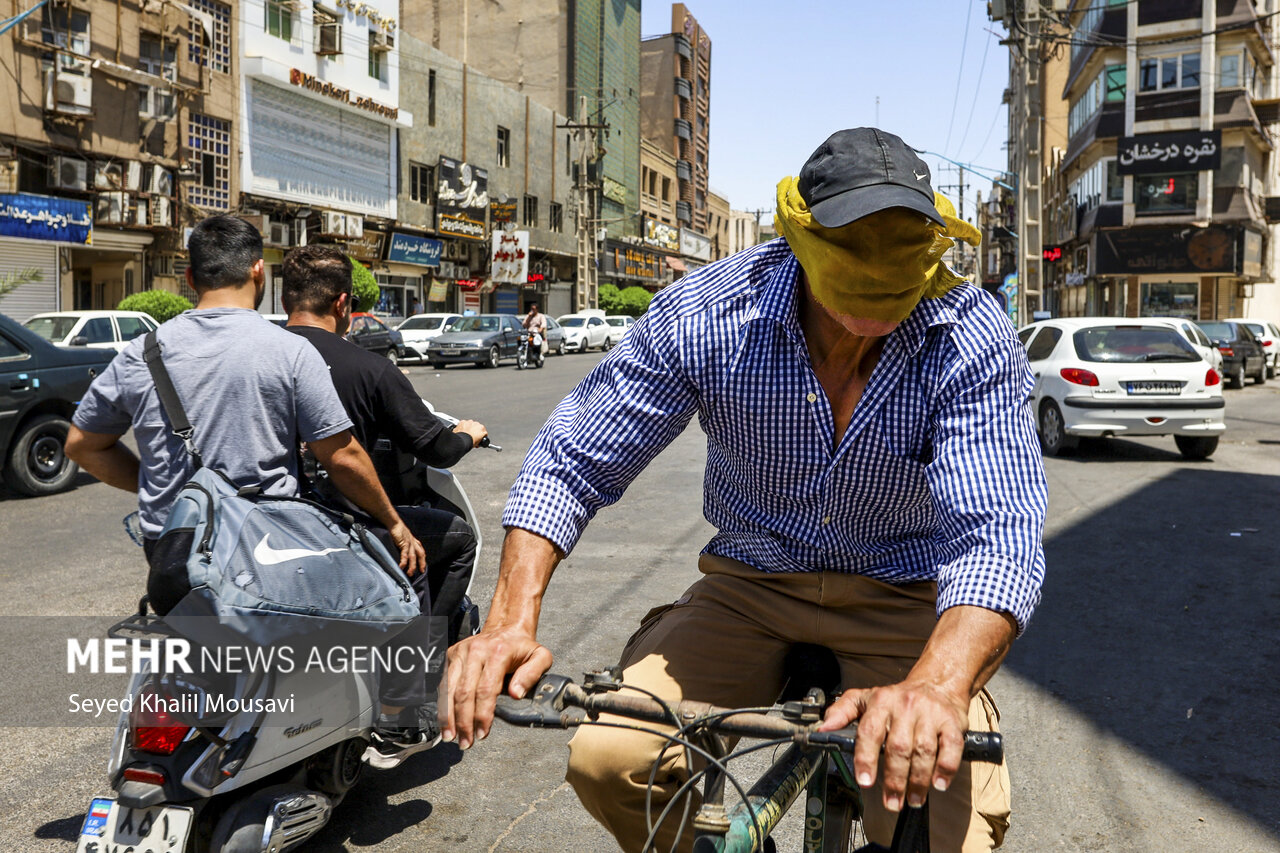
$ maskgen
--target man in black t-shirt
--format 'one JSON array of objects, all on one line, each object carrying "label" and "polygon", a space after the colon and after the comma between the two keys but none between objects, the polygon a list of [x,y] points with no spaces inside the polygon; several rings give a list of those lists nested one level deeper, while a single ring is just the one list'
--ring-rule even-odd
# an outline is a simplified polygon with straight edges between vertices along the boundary
[{"label": "man in black t-shirt", "polygon": [[[389,361],[343,339],[354,311],[350,260],[334,245],[313,245],[292,250],[285,258],[282,301],[289,314],[287,329],[309,340],[330,368],[333,384],[353,424],[352,433],[375,460],[381,481],[394,502],[405,502],[407,495],[397,475],[397,452],[408,454],[433,467],[450,468],[488,435],[483,424],[465,419],[452,428],[429,409],[402,372]],[[428,506],[401,506],[396,509],[427,552],[427,571],[410,578],[426,613],[430,613],[429,645],[437,650],[430,658],[426,682],[428,708],[434,710],[448,641],[449,619],[458,607],[470,581],[477,543],[472,529],[458,514]],[[316,487],[329,500],[341,499],[327,494],[322,480]],[[390,450],[379,449],[380,437],[392,446]]]}]

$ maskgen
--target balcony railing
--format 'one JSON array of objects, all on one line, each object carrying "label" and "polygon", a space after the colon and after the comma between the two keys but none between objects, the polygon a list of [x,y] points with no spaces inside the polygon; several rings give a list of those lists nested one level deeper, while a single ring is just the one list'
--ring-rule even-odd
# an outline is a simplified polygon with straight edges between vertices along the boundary
[{"label": "balcony railing", "polygon": [[680,201],[676,203],[676,216],[678,221],[685,222],[692,222],[692,207],[690,203],[685,201]]},{"label": "balcony railing", "polygon": [[686,160],[678,160],[676,164],[676,175],[679,180],[684,181],[690,181],[692,178],[692,167],[690,162]]},{"label": "balcony railing", "polygon": [[687,59],[692,59],[692,49],[689,40],[682,34],[676,33],[674,37],[675,50],[677,54]]},{"label": "balcony railing", "polygon": [[676,77],[674,80],[674,86],[676,94],[683,99],[688,100],[692,99],[692,85],[690,81],[684,78]]},{"label": "balcony railing", "polygon": [[682,118],[674,118],[674,131],[676,136],[682,139],[689,140],[692,138],[692,125],[689,121]]}]

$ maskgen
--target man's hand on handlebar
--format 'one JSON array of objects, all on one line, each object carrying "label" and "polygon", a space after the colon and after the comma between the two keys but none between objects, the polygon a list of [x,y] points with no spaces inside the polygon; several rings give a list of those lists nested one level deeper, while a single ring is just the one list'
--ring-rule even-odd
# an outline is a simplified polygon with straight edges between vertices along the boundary
[{"label": "man's hand on handlebar", "polygon": [[425,570],[426,566],[425,550],[420,541],[413,536],[402,520],[388,529],[389,534],[397,546],[399,553],[399,564],[408,576],[413,576]]},{"label": "man's hand on handlebar", "polygon": [[448,678],[448,698],[445,703],[450,717],[445,723],[443,735],[446,741],[457,740],[461,749],[467,749],[476,741],[486,737],[492,725],[496,699],[503,690],[504,679],[510,674],[508,694],[517,699],[523,698],[552,664],[552,654],[527,632],[517,628],[487,627],[478,634],[463,640],[449,649],[447,666]]},{"label": "man's hand on handlebar", "polygon": [[488,435],[486,427],[482,424],[473,420],[462,419],[454,427],[453,431],[468,434],[472,439],[473,443],[473,447],[478,447],[483,439]]}]

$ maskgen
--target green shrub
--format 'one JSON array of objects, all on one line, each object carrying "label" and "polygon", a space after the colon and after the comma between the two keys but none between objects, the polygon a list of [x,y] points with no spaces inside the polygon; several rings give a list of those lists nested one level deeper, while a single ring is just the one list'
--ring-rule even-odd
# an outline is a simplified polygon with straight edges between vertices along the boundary
[{"label": "green shrub", "polygon": [[622,313],[621,290],[611,282],[598,286],[598,306],[608,314],[615,314]]},{"label": "green shrub", "polygon": [[379,302],[380,296],[380,288],[373,273],[366,267],[354,258],[350,258],[353,266],[352,282],[353,292],[358,299],[360,310],[366,312],[373,310]]},{"label": "green shrub", "polygon": [[118,310],[145,312],[160,324],[193,307],[192,303],[186,298],[178,294],[162,290],[148,290],[125,297],[117,306]]},{"label": "green shrub", "polygon": [[620,309],[616,312],[638,318],[646,311],[653,296],[651,292],[640,286],[630,286],[620,291]]}]

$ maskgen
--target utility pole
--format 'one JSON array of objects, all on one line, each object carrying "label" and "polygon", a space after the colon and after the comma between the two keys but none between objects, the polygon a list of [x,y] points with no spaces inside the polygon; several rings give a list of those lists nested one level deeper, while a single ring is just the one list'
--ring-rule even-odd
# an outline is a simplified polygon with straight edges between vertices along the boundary
[{"label": "utility pole", "polygon": [[1042,126],[1044,118],[1041,79],[1042,62],[1040,33],[1043,22],[1039,0],[1027,0],[1016,4],[1012,14],[1021,20],[1021,35],[1015,39],[1015,102],[1022,107],[1020,120],[1011,119],[1010,124],[1017,178],[1018,254],[1018,326],[1029,322],[1042,304],[1043,261],[1041,220],[1042,214],[1041,182],[1042,178]]},{"label": "utility pole", "polygon": [[[958,175],[958,184],[939,185],[937,189],[943,192],[953,189],[958,190],[958,198],[957,213],[960,220],[964,220],[965,203],[964,198],[968,186],[965,182],[965,167],[957,163]],[[960,274],[967,276],[969,272],[965,258],[965,245],[963,241],[956,239],[954,253],[955,267]],[[944,167],[948,172],[950,167]]]},{"label": "utility pole", "polygon": [[578,147],[578,157],[574,188],[577,194],[576,224],[578,259],[573,311],[598,307],[598,273],[596,229],[599,225],[595,202],[599,185],[594,179],[593,165],[597,162],[599,149],[597,133],[608,125],[590,123],[587,118],[587,96],[580,96],[577,121],[559,125],[560,128],[572,130]]}]

